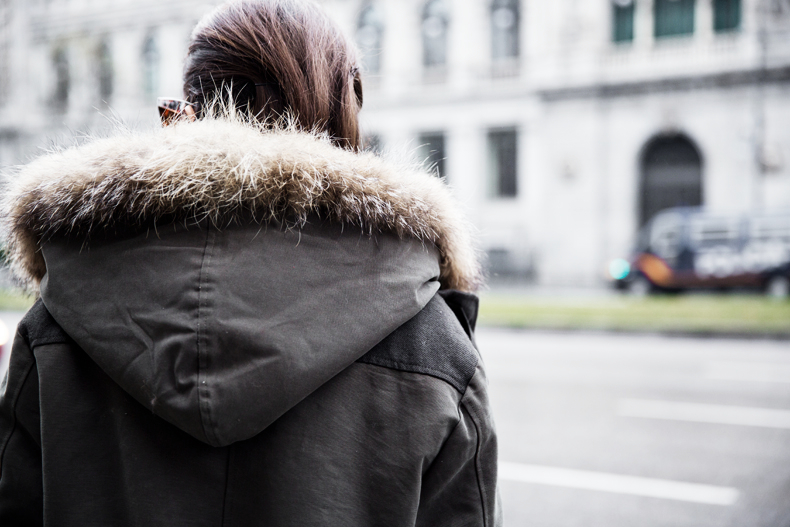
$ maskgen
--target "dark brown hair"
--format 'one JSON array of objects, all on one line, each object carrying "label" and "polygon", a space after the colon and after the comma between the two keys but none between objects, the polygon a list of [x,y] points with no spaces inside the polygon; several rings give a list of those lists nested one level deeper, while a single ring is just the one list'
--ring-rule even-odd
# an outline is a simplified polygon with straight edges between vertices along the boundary
[{"label": "dark brown hair", "polygon": [[362,90],[355,49],[319,6],[309,0],[236,0],[222,5],[203,19],[194,30],[189,47],[184,76],[184,90],[187,101],[200,103],[202,108],[216,99],[226,100],[230,95],[236,108],[251,112],[259,121],[272,122],[289,114],[300,129],[327,132],[338,146],[355,149],[360,148],[360,134],[357,114],[362,104]]}]

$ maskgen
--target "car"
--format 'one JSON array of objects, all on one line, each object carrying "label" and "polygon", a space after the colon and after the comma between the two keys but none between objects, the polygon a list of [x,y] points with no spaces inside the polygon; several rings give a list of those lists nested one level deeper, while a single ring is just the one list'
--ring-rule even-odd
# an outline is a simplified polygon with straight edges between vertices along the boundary
[{"label": "car", "polygon": [[693,289],[713,289],[746,288],[760,289],[775,297],[787,298],[790,294],[790,210],[766,213],[727,214],[707,211],[698,207],[678,207],[664,210],[655,215],[639,232],[635,248],[630,258],[613,260],[609,265],[609,275],[617,288],[640,294],[662,291],[679,291]]}]

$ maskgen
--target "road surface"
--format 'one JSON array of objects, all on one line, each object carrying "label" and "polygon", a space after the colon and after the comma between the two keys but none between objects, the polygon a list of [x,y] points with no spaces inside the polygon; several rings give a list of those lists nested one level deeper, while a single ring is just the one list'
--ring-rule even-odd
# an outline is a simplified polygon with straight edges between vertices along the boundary
[{"label": "road surface", "polygon": [[790,342],[703,339],[607,334],[524,332],[481,328],[477,342],[484,355],[489,375],[491,398],[500,440],[500,485],[507,526],[569,527],[574,526],[773,527],[790,525]]}]

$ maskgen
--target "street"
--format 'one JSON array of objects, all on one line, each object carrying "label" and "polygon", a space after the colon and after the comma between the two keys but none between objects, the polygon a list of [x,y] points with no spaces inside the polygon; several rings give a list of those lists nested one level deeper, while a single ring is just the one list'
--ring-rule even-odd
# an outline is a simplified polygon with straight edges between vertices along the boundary
[{"label": "street", "polygon": [[492,404],[500,440],[500,480],[506,526],[570,527],[615,526],[725,526],[774,527],[790,525],[790,343],[778,341],[698,339],[614,334],[527,332],[481,328],[477,340],[487,364]]}]

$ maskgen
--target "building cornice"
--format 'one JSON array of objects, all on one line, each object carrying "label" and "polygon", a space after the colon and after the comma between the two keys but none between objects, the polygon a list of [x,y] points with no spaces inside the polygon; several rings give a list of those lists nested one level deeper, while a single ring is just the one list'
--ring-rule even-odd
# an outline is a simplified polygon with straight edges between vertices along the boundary
[{"label": "building cornice", "polygon": [[472,103],[484,103],[530,99],[546,102],[586,99],[601,99],[699,90],[737,88],[765,84],[781,84],[790,82],[790,64],[765,68],[754,68],[693,75],[683,75],[615,82],[598,82],[567,86],[546,87],[520,83],[517,78],[504,81],[491,80],[465,92],[454,92],[436,85],[401,93],[395,96],[373,91],[366,102],[366,107],[373,111],[390,109],[394,107],[418,107]]},{"label": "building cornice", "polygon": [[690,75],[614,83],[601,83],[579,86],[542,89],[536,90],[535,94],[543,101],[548,102],[576,99],[603,98],[611,98],[658,93],[689,91],[722,88],[732,88],[759,84],[784,83],[790,81],[790,65],[773,67],[737,70],[698,75]]},{"label": "building cornice", "polygon": [[180,2],[139,2],[108,9],[61,9],[31,10],[29,16],[31,35],[34,41],[43,41],[66,37],[76,34],[93,34],[126,29],[134,29],[148,26],[153,27],[171,23],[182,23],[186,20],[192,23],[201,17],[210,5],[182,1]]}]

